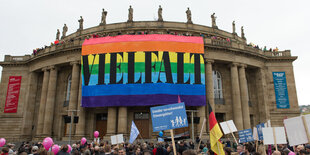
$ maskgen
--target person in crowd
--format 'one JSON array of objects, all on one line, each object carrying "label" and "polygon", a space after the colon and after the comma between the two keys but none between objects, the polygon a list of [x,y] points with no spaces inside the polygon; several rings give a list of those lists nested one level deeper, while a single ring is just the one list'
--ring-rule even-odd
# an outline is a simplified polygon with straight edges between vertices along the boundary
[{"label": "person in crowd", "polygon": [[1,151],[3,152],[0,154],[1,155],[8,155],[9,149],[8,147],[3,147]]},{"label": "person in crowd", "polygon": [[298,145],[296,149],[296,150],[295,154],[300,155],[302,150],[304,150],[304,146],[302,145]]},{"label": "person in crowd", "polygon": [[172,145],[170,145],[167,147],[167,151],[166,155],[173,155],[174,154]]},{"label": "person in crowd", "polygon": [[[39,155],[46,155],[47,153],[47,152],[44,147],[41,147],[38,152]],[[59,152],[58,155],[60,155]]]},{"label": "person in crowd", "polygon": [[231,151],[232,152],[231,148],[227,147],[225,148],[224,149],[225,155],[231,155]]},{"label": "person in crowd", "polygon": [[189,150],[185,150],[182,154],[183,155],[197,155],[197,152],[192,149],[187,149]]},{"label": "person in crowd", "polygon": [[61,147],[60,152],[59,150],[58,155],[69,155],[68,151],[67,153],[68,149],[68,146],[65,144],[64,143]]},{"label": "person in crowd", "polygon": [[308,154],[310,154],[310,144],[306,144],[308,145],[305,145],[305,149]]},{"label": "person in crowd", "polygon": [[244,155],[244,146],[240,145],[238,145],[237,148],[237,153],[240,155]]},{"label": "person in crowd", "polygon": [[255,147],[254,149],[253,145],[249,144],[246,144],[245,147],[244,151],[245,155],[253,155],[254,151],[255,153]]},{"label": "person in crowd", "polygon": [[118,155],[126,155],[126,149],[122,148],[118,150]]},{"label": "person in crowd", "polygon": [[279,151],[275,151],[271,154],[274,155],[281,155],[281,152]]},{"label": "person in crowd", "polygon": [[39,150],[38,146],[33,146],[31,150],[32,155],[38,155],[38,150]]},{"label": "person in crowd", "polygon": [[142,155],[142,153],[140,147],[137,147],[135,151],[134,155]]}]

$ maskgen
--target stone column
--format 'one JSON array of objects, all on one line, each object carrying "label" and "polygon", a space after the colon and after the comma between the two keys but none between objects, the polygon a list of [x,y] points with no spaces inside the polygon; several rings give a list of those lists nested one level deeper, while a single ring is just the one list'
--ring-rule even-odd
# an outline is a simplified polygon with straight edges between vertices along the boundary
[{"label": "stone column", "polygon": [[249,98],[247,82],[245,71],[245,69],[246,65],[242,64],[241,63],[239,70],[239,79],[240,85],[241,99],[242,107],[243,125],[244,129],[248,129],[251,128],[250,118],[249,109],[249,103],[248,105],[249,100],[248,100]]},{"label": "stone column", "polygon": [[47,68],[43,68],[42,71],[44,71],[44,75],[43,78],[41,94],[40,101],[40,105],[38,115],[38,119],[36,133],[37,136],[41,136],[43,132],[44,120],[45,111],[46,101],[48,85],[49,78],[49,74],[50,74],[48,69]]},{"label": "stone column", "polygon": [[[72,77],[71,84],[70,95],[68,116],[70,116],[72,115],[72,111],[70,110],[77,110],[78,98],[79,86],[80,80],[80,69],[79,62],[77,61],[69,63],[72,65]],[[72,127],[72,131],[71,134],[73,135],[75,131],[75,125],[73,123]],[[67,134],[69,134],[70,127],[70,123],[68,123],[67,126]],[[75,111],[74,114],[72,117],[74,117],[76,113]]]},{"label": "stone column", "polygon": [[117,129],[118,134],[124,134],[124,137],[127,133],[127,107],[119,107],[118,112],[118,131]]},{"label": "stone column", "polygon": [[212,60],[206,60],[205,70],[206,82],[206,90],[207,102],[208,104],[208,101],[211,106],[214,112],[215,112],[214,94],[213,77],[212,63],[215,61]]},{"label": "stone column", "polygon": [[52,66],[50,70],[50,75],[48,85],[47,97],[45,110],[44,125],[43,132],[44,136],[51,136],[52,132],[53,121],[54,115],[54,111],[56,94],[57,84],[57,68],[54,67],[56,66]]},{"label": "stone column", "polygon": [[111,135],[115,135],[116,133],[116,119],[117,115],[116,117],[117,114],[116,107],[108,107],[108,112],[107,125],[108,123],[107,128],[107,133],[106,135],[109,139]]},{"label": "stone column", "polygon": [[35,72],[30,72],[28,75],[28,79],[27,84],[28,84],[26,93],[26,103],[24,112],[23,117],[23,121],[22,126],[21,135],[26,138],[26,137],[30,138],[32,133],[33,120],[35,108],[35,100],[37,93],[38,74]]},{"label": "stone column", "polygon": [[232,91],[233,114],[233,119],[236,126],[238,130],[243,130],[243,122],[242,111],[240,97],[240,90],[239,85],[238,70],[237,65],[236,63],[232,63],[230,67],[231,67],[231,81]]},{"label": "stone column", "polygon": [[85,108],[81,107],[82,91],[82,82],[81,73],[80,76],[80,82],[79,87],[78,102],[78,106],[77,104],[78,109],[77,116],[79,116],[79,121],[76,125],[76,136],[82,137],[85,136]]},{"label": "stone column", "polygon": [[261,123],[266,122],[270,119],[270,115],[268,107],[268,92],[267,88],[265,72],[263,68],[259,68],[256,73],[257,85],[257,94],[258,100],[259,122]]},{"label": "stone column", "polygon": [[[208,104],[209,103],[212,108],[215,114],[215,110],[214,95],[214,91],[213,80],[213,76],[212,63],[215,61],[207,59],[206,58],[205,69],[205,74],[206,84],[206,88],[207,104]],[[209,109],[207,108],[205,108],[205,112],[207,121],[208,122],[209,114]],[[206,131],[209,131],[209,124],[210,123],[206,123]],[[204,120],[199,120],[202,121]],[[205,105],[207,106],[209,105]]]}]

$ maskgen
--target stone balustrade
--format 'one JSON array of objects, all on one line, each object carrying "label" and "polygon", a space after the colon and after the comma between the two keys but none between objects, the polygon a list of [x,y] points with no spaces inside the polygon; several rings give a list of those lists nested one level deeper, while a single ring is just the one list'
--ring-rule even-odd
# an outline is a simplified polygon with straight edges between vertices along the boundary
[{"label": "stone balustrade", "polygon": [[272,57],[290,57],[291,55],[291,54],[290,50],[284,50],[286,51],[282,51],[274,52],[266,51],[265,50],[264,55]]},{"label": "stone balustrade", "polygon": [[21,61],[25,61],[31,58],[31,56],[30,55],[18,56],[5,55],[4,61],[7,62],[14,62],[15,61],[16,62]]},{"label": "stone balustrade", "polygon": [[231,47],[231,42],[229,42],[225,40],[221,40],[211,39],[211,44],[215,46],[230,47]]}]

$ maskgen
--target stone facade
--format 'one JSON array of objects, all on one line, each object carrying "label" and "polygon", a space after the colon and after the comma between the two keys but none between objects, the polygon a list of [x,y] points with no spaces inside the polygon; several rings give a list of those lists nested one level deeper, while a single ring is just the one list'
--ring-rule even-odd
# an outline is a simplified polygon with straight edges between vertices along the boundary
[{"label": "stone facade", "polygon": [[[91,37],[95,34],[99,36],[129,34],[139,34],[139,32],[146,32],[150,34],[171,34],[203,36],[205,44],[206,92],[206,98],[213,108],[219,121],[229,120],[233,119],[239,130],[248,128],[271,119],[272,126],[282,126],[283,118],[296,116],[300,114],[299,110],[292,62],[298,58],[290,55],[290,51],[266,52],[246,45],[246,40],[234,34],[215,28],[187,23],[169,22],[129,22],[101,25],[83,30],[69,35],[60,40],[60,44],[46,47],[34,55],[16,56],[6,55],[4,61],[0,63],[3,68],[0,87],[0,137],[5,137],[8,141],[27,140],[40,140],[47,135],[56,140],[68,140],[69,126],[64,123],[64,116],[73,114],[67,110],[74,110],[73,115],[79,116],[79,122],[72,127],[72,135],[74,140],[82,137],[93,138],[93,131],[99,127],[103,127],[104,138],[117,133],[122,133],[128,137],[132,119],[143,124],[144,138],[155,138],[157,134],[152,132],[151,120],[148,107],[116,107],[84,108],[80,107],[81,95],[80,57],[82,44],[84,39]],[[285,71],[290,105],[290,109],[276,109],[275,94],[272,73],[276,71]],[[17,113],[3,113],[4,109],[7,91],[9,76],[22,76],[21,86]],[[207,117],[207,107],[188,107],[189,109],[199,111],[194,115],[200,118],[200,123],[195,125],[195,136],[199,131],[204,117]],[[221,77],[222,89],[222,97],[218,98],[214,93],[213,71],[217,71]]]}]

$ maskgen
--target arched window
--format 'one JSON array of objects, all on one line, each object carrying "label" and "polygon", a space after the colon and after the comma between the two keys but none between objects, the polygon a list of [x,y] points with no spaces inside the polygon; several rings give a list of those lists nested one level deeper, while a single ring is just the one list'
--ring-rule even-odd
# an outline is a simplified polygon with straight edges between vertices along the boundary
[{"label": "arched window", "polygon": [[71,85],[72,77],[73,76],[69,75],[67,81],[67,85],[66,96],[65,101],[68,102],[69,102],[70,98]]},{"label": "arched window", "polygon": [[221,75],[218,71],[214,70],[213,73],[213,78],[214,94],[214,98],[217,99],[221,99],[223,98],[222,85],[222,80]]}]

